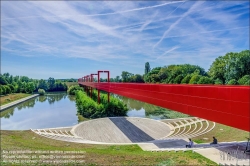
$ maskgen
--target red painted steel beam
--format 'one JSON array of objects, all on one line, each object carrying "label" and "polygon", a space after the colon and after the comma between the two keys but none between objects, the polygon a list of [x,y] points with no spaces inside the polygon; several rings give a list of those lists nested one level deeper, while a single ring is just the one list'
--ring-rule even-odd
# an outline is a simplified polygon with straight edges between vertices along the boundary
[{"label": "red painted steel beam", "polygon": [[112,93],[120,95],[138,100],[159,106],[194,116],[202,118],[237,128],[247,131],[250,131],[250,86],[231,86],[219,85],[221,86],[213,85],[201,85],[159,84],[130,83],[101,83],[79,82],[79,84],[95,88]]}]

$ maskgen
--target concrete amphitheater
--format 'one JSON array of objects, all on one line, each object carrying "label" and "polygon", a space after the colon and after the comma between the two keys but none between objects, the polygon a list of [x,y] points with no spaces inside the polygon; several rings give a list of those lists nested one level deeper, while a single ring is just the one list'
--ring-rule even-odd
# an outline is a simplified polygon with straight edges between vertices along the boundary
[{"label": "concrete amphitheater", "polygon": [[186,142],[181,142],[180,144],[187,143],[186,139],[201,135],[213,129],[215,125],[215,123],[210,124],[208,121],[196,117],[186,118],[173,119],[155,120],[146,118],[130,117],[110,117],[108,118],[101,118],[82,122],[74,126],[68,127],[55,128],[37,129],[30,129],[34,132],[40,135],[53,139],[71,142],[85,143],[100,144],[141,144],[145,143],[161,141],[165,140],[169,141],[178,140],[185,140]]},{"label": "concrete amphitheater", "polygon": [[[186,148],[185,146],[188,142],[188,138],[191,138],[202,135],[212,130],[215,126],[215,122],[209,122],[206,120],[195,117],[172,119],[154,120],[146,118],[128,117],[110,117],[108,118],[103,118],[85,121],[74,126],[57,128],[35,129],[30,129],[35,133],[48,138],[62,141],[71,142],[90,144],[124,145],[131,144],[136,144],[140,146],[142,150],[154,152],[171,151],[184,151],[191,150],[200,154],[208,158],[221,165],[227,165],[236,164],[232,161],[225,161],[220,158],[220,155],[225,152],[233,149],[242,150],[246,146],[247,142],[244,141],[240,142],[220,142],[215,145],[211,145],[208,143],[196,144],[191,148]],[[238,165],[247,165],[250,161],[249,159],[243,160],[239,159]]]}]

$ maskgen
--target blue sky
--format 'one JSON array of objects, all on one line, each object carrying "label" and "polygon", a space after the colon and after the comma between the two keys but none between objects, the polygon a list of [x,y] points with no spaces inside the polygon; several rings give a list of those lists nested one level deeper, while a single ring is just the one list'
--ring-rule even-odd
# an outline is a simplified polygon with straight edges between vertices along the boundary
[{"label": "blue sky", "polygon": [[183,64],[187,63],[201,66],[207,71],[217,56],[222,56],[229,52],[238,52],[249,48],[249,1],[120,1],[104,1],[100,2],[88,1],[14,1],[16,2],[1,1],[1,73],[8,72],[13,75],[24,75],[33,78],[41,79],[42,78],[46,79],[50,77],[59,78],[78,78],[92,73],[96,73],[97,70],[111,70],[111,78],[120,75],[122,71],[126,71],[136,74],[144,74],[145,62],[150,62],[151,68],[173,64]]}]

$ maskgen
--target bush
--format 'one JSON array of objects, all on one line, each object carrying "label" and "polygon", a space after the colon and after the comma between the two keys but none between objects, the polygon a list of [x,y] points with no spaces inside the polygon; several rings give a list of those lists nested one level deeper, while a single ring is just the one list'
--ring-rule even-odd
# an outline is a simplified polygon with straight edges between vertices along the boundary
[{"label": "bush", "polygon": [[8,85],[4,85],[5,89],[5,94],[10,94],[11,92],[11,90],[9,86]]},{"label": "bush", "polygon": [[80,91],[78,90],[83,91],[83,88],[78,85],[74,85],[76,86],[72,86],[68,89],[67,93],[70,95],[75,95],[77,91]]},{"label": "bush", "polygon": [[215,81],[215,85],[223,85],[223,81],[221,79],[217,78]]},{"label": "bush", "polygon": [[173,83],[180,84],[183,79],[183,76],[182,75],[178,75],[174,80]]},{"label": "bush", "polygon": [[45,95],[45,90],[43,89],[38,89],[39,96],[40,95]]},{"label": "bush", "polygon": [[0,87],[0,95],[5,95],[6,93],[5,87],[2,85]]},{"label": "bush", "polygon": [[238,80],[239,85],[250,85],[250,75],[246,75],[244,76]]},{"label": "bush", "polygon": [[181,82],[183,84],[188,84],[192,76],[189,74],[183,78]]},{"label": "bush", "polygon": [[190,84],[198,84],[199,81],[201,77],[201,75],[193,75],[190,80],[189,83]]},{"label": "bush", "polygon": [[199,79],[198,84],[213,84],[213,80],[210,78],[206,76],[203,76]]},{"label": "bush", "polygon": [[232,80],[228,81],[227,85],[237,85],[237,81],[234,79],[230,79]]},{"label": "bush", "polygon": [[96,91],[94,91],[93,95],[93,99],[92,99],[85,94],[87,93],[80,91],[76,91],[76,104],[79,115],[80,113],[83,117],[88,118],[94,118],[107,117],[122,116],[126,116],[126,114],[128,110],[127,105],[123,103],[118,99],[111,96],[110,97],[110,102],[108,102],[106,94],[100,94],[100,100],[101,104],[97,104],[97,100],[98,100]]}]

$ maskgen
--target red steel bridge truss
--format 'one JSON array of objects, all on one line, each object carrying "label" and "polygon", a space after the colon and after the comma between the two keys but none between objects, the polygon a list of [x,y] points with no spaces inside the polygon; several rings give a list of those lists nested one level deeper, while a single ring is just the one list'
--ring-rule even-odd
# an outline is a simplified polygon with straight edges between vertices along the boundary
[{"label": "red steel bridge truss", "polygon": [[[109,99],[109,94],[112,93],[131,98],[176,111],[209,120],[226,125],[247,131],[250,131],[250,86],[246,86],[208,85],[197,85],[175,84],[159,84],[137,83],[111,83],[109,79],[110,74],[109,71],[98,71],[97,74],[88,75],[78,79],[78,84],[86,89],[90,96],[91,96],[93,88],[98,89],[98,102],[100,102],[100,90],[108,92],[108,101]],[[100,73],[107,73],[108,77],[106,82],[100,82]],[[97,82],[94,82],[94,75],[98,76]]]}]

